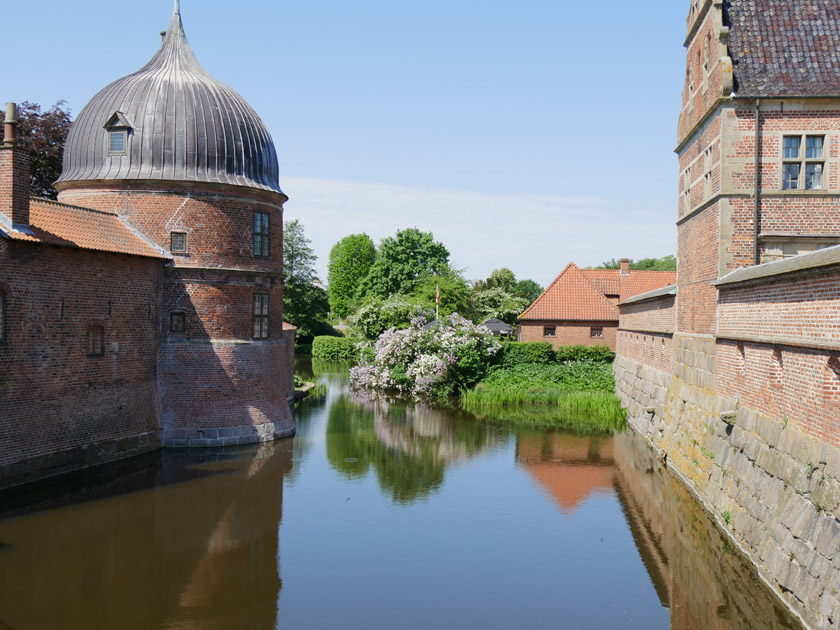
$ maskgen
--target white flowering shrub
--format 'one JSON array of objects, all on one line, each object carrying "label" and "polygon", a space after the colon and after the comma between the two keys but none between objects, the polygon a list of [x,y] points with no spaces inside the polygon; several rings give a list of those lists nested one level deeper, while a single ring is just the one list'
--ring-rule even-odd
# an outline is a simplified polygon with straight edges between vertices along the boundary
[{"label": "white flowering shrub", "polygon": [[439,320],[435,327],[425,331],[426,318],[421,316],[413,317],[409,328],[399,329],[391,328],[382,333],[375,344],[373,353],[367,353],[361,364],[351,369],[351,387],[411,395],[418,398],[445,397],[472,386],[485,376],[501,349],[501,344],[486,327],[478,326],[458,315],[454,314]]}]

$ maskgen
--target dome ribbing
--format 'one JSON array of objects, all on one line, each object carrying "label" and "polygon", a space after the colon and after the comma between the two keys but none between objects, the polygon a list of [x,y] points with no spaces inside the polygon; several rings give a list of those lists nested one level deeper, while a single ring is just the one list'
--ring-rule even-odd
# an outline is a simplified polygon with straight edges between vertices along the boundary
[{"label": "dome ribbing", "polygon": [[[211,77],[198,62],[186,40],[177,2],[170,26],[157,53],[142,70],[114,82],[99,92],[83,109],[71,127],[65,146],[62,174],[57,183],[104,180],[152,180],[223,183],[279,192],[277,155],[270,135],[257,114],[238,93]],[[109,144],[109,132],[127,130],[123,152],[115,151],[122,145]]]}]

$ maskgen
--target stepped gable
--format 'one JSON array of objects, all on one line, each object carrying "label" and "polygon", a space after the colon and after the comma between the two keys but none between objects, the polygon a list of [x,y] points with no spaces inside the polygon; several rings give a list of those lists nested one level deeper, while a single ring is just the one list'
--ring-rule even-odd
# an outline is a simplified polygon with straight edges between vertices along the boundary
[{"label": "stepped gable", "polygon": [[730,26],[729,51],[732,59],[736,94],[743,97],[840,95],[840,0],[729,0],[724,3],[726,23]]},{"label": "stepped gable", "polygon": [[[178,2],[160,48],[147,65],[137,72],[112,83],[99,92],[83,109],[72,126],[66,142],[62,174],[57,183],[58,190],[69,182],[124,180],[203,182],[236,185],[282,193],[278,180],[279,167],[274,143],[264,124],[254,110],[237,92],[211,77],[198,62],[188,43],[184,32]],[[116,151],[109,144],[109,131],[128,131],[122,151]]]},{"label": "stepped gable", "polygon": [[614,321],[618,319],[618,310],[595,285],[574,263],[569,263],[566,267],[536,301],[520,316],[520,320],[558,320],[597,321]]},{"label": "stepped gable", "polygon": [[43,199],[33,199],[30,204],[30,224],[27,231],[13,230],[6,220],[0,224],[0,233],[12,240],[74,248],[163,259],[170,258],[163,251],[139,234],[127,224],[115,213],[79,207]]}]

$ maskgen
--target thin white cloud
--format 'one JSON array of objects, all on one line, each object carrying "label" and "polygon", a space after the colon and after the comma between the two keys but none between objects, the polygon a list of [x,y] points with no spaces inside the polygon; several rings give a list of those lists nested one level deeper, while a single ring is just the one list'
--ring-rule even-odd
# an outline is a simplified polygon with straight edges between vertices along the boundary
[{"label": "thin white cloud", "polygon": [[609,258],[659,256],[676,251],[676,236],[668,202],[654,202],[644,207],[602,197],[569,197],[523,194],[492,195],[470,191],[405,187],[383,184],[291,177],[280,182],[291,200],[286,204],[285,220],[300,219],[319,259],[318,274],[325,280],[329,251],[336,242],[348,234],[365,232],[377,242],[401,229],[414,226],[431,233],[449,248],[454,266],[466,269],[466,277],[473,279],[486,277],[495,268],[507,266],[520,278],[531,278],[546,286],[570,260],[582,266],[594,265]]}]

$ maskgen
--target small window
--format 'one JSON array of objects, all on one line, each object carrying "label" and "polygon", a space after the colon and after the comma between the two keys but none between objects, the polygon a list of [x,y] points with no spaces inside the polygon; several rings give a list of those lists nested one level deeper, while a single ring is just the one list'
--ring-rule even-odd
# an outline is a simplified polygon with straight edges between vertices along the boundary
[{"label": "small window", "polygon": [[262,339],[268,338],[269,306],[269,295],[261,293],[254,294],[253,311],[253,338]]},{"label": "small window", "polygon": [[782,154],[783,161],[782,172],[782,190],[823,190],[823,174],[825,169],[824,154],[824,147],[825,137],[821,135],[805,135],[803,136],[784,136],[782,144],[783,149]]},{"label": "small window", "polygon": [[6,296],[4,292],[0,291],[0,343],[5,342],[6,340]]},{"label": "small window", "polygon": [[783,142],[783,159],[799,159],[801,138],[794,136],[785,136]]},{"label": "small window", "polygon": [[547,337],[555,337],[556,335],[556,327],[544,327],[544,336]]},{"label": "small window", "polygon": [[104,356],[104,329],[100,326],[92,326],[87,329],[87,356]]},{"label": "small window", "polygon": [[254,213],[254,256],[265,257],[269,257],[269,248],[270,226],[268,213]]},{"label": "small window", "polygon": [[603,336],[603,328],[597,328],[593,327],[592,329],[591,327],[591,337],[594,338],[602,338]]},{"label": "small window", "polygon": [[186,322],[185,313],[181,312],[172,312],[170,315],[170,333],[184,333],[186,330]]},{"label": "small window", "polygon": [[823,148],[824,138],[821,136],[808,136],[806,144],[806,159],[821,159],[823,156]]},{"label": "small window", "polygon": [[109,147],[109,153],[113,155],[116,154],[124,154],[125,151],[127,132],[123,130],[116,131],[108,131]]},{"label": "small window", "polygon": [[181,232],[171,232],[171,252],[176,253],[187,253],[187,233]]},{"label": "small window", "polygon": [[783,190],[796,190],[799,186],[798,181],[799,183],[800,163],[784,163],[783,180]]},{"label": "small window", "polygon": [[805,188],[808,190],[818,190],[822,188],[822,183],[823,163],[806,163]]}]

